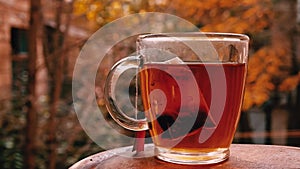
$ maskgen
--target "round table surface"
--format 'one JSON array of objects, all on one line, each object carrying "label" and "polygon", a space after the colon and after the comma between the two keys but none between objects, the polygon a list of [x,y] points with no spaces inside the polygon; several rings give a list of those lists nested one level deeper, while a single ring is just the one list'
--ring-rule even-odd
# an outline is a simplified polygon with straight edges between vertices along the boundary
[{"label": "round table surface", "polygon": [[153,152],[153,145],[148,143],[145,147],[145,156],[141,155],[136,159],[131,151],[132,147],[126,147],[118,148],[98,153],[90,156],[76,163],[69,168],[72,169],[133,169],[193,169],[204,168],[241,169],[239,168],[248,169],[257,169],[296,168],[300,168],[300,148],[296,147],[286,146],[266,145],[246,144],[232,144],[230,148],[230,155],[229,159],[223,162],[217,164],[209,165],[182,165],[165,162],[158,159],[152,156],[148,156]]}]

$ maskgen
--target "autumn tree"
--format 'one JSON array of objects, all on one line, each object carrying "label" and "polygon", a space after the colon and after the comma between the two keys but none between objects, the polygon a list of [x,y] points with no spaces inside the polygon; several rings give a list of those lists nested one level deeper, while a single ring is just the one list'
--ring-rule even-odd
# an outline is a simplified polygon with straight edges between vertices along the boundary
[{"label": "autumn tree", "polygon": [[29,53],[28,57],[29,63],[28,67],[29,69],[28,87],[27,118],[26,138],[25,153],[25,167],[29,169],[34,169],[36,165],[36,161],[35,155],[37,150],[36,146],[38,117],[37,112],[37,107],[36,84],[36,75],[37,61],[38,55],[42,54],[41,42],[42,32],[42,23],[41,0],[30,0],[30,15],[29,38],[29,50],[28,48]]},{"label": "autumn tree", "polygon": [[[86,39],[80,39],[76,41],[69,39],[69,29],[72,19],[72,1],[69,3],[62,0],[49,1],[34,0],[30,2],[30,25],[28,29],[28,42],[29,46],[28,57],[28,72],[29,76],[27,85],[28,89],[28,99],[25,110],[27,110],[26,127],[26,141],[23,146],[25,154],[23,155],[25,168],[59,168],[68,166],[76,161],[69,161],[69,154],[78,158],[92,148],[93,144],[87,140],[87,136],[83,132],[82,128],[80,128],[75,113],[73,113],[72,105],[68,105],[71,99],[70,90],[67,97],[63,98],[65,91],[67,78],[66,74],[68,66],[67,62],[69,58],[66,58],[69,52],[78,49]],[[47,74],[42,74],[47,77],[47,83],[49,91],[45,93],[47,100],[41,101],[41,97],[37,92],[37,88],[41,85],[37,81],[38,75],[42,69],[47,69]],[[52,8],[54,15],[54,25],[45,25],[46,21],[43,15],[46,9]],[[84,143],[89,143],[85,146],[77,147],[76,143],[79,140]],[[52,6],[44,6],[49,3],[55,4]],[[69,153],[62,154],[61,150]],[[73,132],[69,132],[70,126]],[[63,111],[64,115],[61,115]]]},{"label": "autumn tree", "polygon": [[[57,125],[57,114],[59,106],[60,98],[61,100],[62,87],[64,79],[65,53],[64,49],[66,48],[66,44],[70,22],[71,18],[70,17],[72,13],[72,4],[64,4],[63,0],[56,0],[57,7],[55,13],[55,23],[56,23],[52,37],[52,41],[48,41],[47,39],[44,39],[45,44],[48,48],[47,52],[44,53],[46,63],[51,83],[49,94],[50,102],[49,101],[50,106],[49,110],[50,116],[48,124],[48,133],[49,155],[49,161],[48,168],[52,169],[56,168],[57,156],[57,141],[56,137]],[[63,9],[65,9],[67,17],[64,24],[62,23]],[[62,24],[66,27],[62,33],[61,29]]]}]

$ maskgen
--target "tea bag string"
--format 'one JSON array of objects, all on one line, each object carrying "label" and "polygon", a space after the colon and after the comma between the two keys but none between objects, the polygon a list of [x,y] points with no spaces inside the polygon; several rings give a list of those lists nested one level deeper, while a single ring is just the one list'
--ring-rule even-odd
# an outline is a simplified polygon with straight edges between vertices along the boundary
[{"label": "tea bag string", "polygon": [[[144,147],[145,141],[146,131],[138,131],[136,132],[135,133],[135,139],[132,152],[133,151],[137,151],[135,152],[138,153],[144,151]],[[139,68],[137,68],[135,74],[136,74],[135,83],[135,99],[134,103],[135,111],[135,118],[138,119],[138,112],[139,114],[138,106],[139,90],[139,84],[138,86],[139,78]]]}]

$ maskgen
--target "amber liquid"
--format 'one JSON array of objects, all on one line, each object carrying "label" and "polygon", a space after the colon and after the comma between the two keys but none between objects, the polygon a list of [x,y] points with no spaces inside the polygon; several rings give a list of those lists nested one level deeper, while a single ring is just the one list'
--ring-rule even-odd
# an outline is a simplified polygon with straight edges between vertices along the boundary
[{"label": "amber liquid", "polygon": [[[157,63],[149,64],[145,64],[141,74],[141,87],[143,104],[146,111],[146,116],[149,121],[150,132],[153,139],[154,144],[159,147],[183,151],[187,150],[192,151],[197,151],[201,150],[210,151],[209,149],[228,148],[232,141],[237,125],[240,113],[242,99],[243,93],[246,67],[245,64],[235,63],[200,63],[188,62],[185,64],[161,64]],[[227,90],[219,93],[224,95],[222,99],[218,98],[218,90]],[[199,138],[205,136],[204,140]]]}]

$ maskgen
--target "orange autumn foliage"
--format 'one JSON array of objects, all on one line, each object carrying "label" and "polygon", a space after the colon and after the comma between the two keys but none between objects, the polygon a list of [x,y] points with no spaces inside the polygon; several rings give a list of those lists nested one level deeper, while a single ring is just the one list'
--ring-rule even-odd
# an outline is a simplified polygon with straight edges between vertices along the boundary
[{"label": "orange autumn foliage", "polygon": [[168,6],[166,6],[166,10],[171,12],[192,22],[201,27],[201,31],[211,31],[226,32],[245,33],[249,33],[258,32],[264,29],[269,26],[273,16],[272,9],[272,4],[270,0],[231,0],[221,1],[217,0],[203,1],[196,1],[174,0],[176,1],[169,0]]},{"label": "orange autumn foliage", "polygon": [[279,81],[279,83],[283,79],[288,75],[288,71],[283,71],[283,69],[288,70],[289,64],[281,59],[285,59],[285,52],[279,48],[275,49],[271,47],[264,47],[259,50],[255,53],[249,58],[248,73],[246,84],[245,97],[243,106],[243,110],[247,110],[254,106],[260,106],[268,100],[273,91],[276,87],[276,84],[273,82]]},{"label": "orange autumn foliage", "polygon": [[279,88],[280,91],[284,92],[288,91],[292,91],[295,90],[295,89],[300,82],[300,73],[299,73],[296,75],[288,77],[285,79],[283,81],[280,85]]}]

